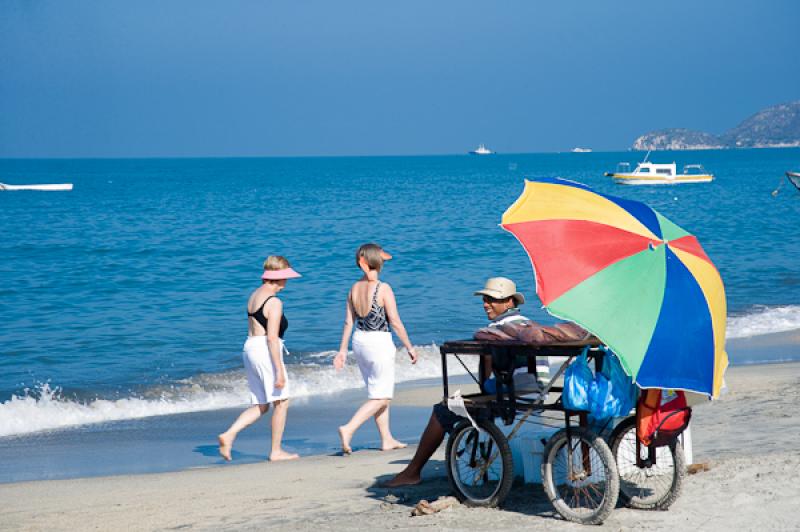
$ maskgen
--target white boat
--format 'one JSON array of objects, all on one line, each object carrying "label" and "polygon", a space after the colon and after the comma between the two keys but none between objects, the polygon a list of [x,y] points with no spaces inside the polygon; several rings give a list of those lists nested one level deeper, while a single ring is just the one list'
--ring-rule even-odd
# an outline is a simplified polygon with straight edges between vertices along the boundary
[{"label": "white boat", "polygon": [[800,172],[795,172],[787,171],[786,174],[787,179],[799,190],[800,190]]},{"label": "white boat", "polygon": [[4,190],[9,191],[29,190],[44,191],[69,191],[73,189],[73,184],[69,183],[63,184],[39,184],[13,185],[0,183],[0,191]]},{"label": "white boat", "polygon": [[469,154],[474,155],[491,155],[495,153],[487,148],[486,148],[484,144],[480,144],[476,149],[469,152]]},{"label": "white boat", "polygon": [[591,148],[576,147],[571,150],[572,153],[588,153],[593,152]]},{"label": "white boat", "polygon": [[677,173],[676,163],[663,164],[648,162],[649,152],[643,161],[639,163],[633,171],[630,170],[630,163],[619,163],[615,172],[608,172],[604,174],[613,178],[617,184],[635,185],[679,184],[711,182],[714,178],[713,174],[705,171],[701,165],[697,164],[684,165],[682,173]]}]

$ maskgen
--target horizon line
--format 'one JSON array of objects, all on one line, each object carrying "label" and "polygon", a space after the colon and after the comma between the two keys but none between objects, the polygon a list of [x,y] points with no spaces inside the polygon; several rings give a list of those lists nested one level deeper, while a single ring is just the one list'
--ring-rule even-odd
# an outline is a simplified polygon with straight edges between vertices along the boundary
[{"label": "horizon line", "polygon": [[[0,160],[4,161],[23,160],[161,160],[168,159],[172,160],[189,159],[296,159],[349,158],[397,158],[428,157],[467,157],[479,159],[490,159],[496,156],[539,155],[576,154],[584,157],[593,153],[612,153],[645,152],[649,150],[637,150],[632,148],[617,150],[594,150],[590,152],[576,153],[570,150],[560,151],[504,152],[496,152],[490,155],[475,155],[468,152],[458,153],[410,154],[336,155],[196,155],[180,155],[110,156],[0,156]],[[800,147],[792,146],[785,147],[753,147],[731,148],[671,150],[650,150],[656,152],[701,152],[734,151],[756,149],[760,150],[769,149],[783,150],[800,149]]]}]

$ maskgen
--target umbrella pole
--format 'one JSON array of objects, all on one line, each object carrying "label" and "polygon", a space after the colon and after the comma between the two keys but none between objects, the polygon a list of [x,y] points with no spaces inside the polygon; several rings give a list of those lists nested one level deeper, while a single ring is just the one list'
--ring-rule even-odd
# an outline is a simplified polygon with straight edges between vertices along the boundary
[{"label": "umbrella pole", "polygon": [[[591,455],[590,448],[589,444],[582,440],[581,446],[581,450],[583,459],[583,468],[586,473],[587,477],[592,476],[591,465]],[[581,427],[588,427],[588,413],[582,412],[579,416],[579,423]]]},{"label": "umbrella pole", "polygon": [[[655,463],[656,459],[656,447],[652,441],[647,447],[648,455],[646,459],[642,459],[642,443],[638,434],[638,423],[637,423],[635,440],[636,458],[636,466],[641,469],[652,467]],[[639,410],[640,408],[639,403],[637,400],[635,416],[638,421],[639,418]]]},{"label": "umbrella pole", "polygon": [[567,463],[568,479],[574,480],[573,458],[572,439],[570,419],[570,414],[566,409],[564,413],[565,417],[565,426],[567,438],[567,444],[566,448],[567,454]]},{"label": "umbrella pole", "polygon": [[[635,442],[636,460],[636,464],[638,468],[644,468],[645,466],[644,462],[641,457],[642,455],[641,448],[642,444],[639,435],[639,429],[638,422],[640,418],[640,407],[638,399],[637,401],[635,411],[635,416],[637,423],[635,434]],[[647,393],[644,391],[640,393]]]}]

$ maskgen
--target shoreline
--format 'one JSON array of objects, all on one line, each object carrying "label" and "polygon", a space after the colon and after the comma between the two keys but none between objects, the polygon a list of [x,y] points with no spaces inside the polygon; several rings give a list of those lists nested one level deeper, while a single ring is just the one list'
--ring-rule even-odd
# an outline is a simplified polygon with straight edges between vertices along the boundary
[{"label": "shoreline", "polygon": [[[200,467],[219,467],[227,464],[217,455],[216,435],[227,427],[246,405],[236,407],[111,421],[22,434],[0,438],[0,455],[15,456],[14,460],[0,460],[0,484],[40,480],[103,477],[118,475],[178,472]],[[334,455],[340,451],[337,430],[365,400],[363,389],[348,389],[329,394],[293,398],[284,438],[285,448],[304,457]],[[770,373],[772,367],[787,367],[798,362],[776,362],[775,359],[797,359],[800,354],[800,329],[760,336],[732,339],[726,345],[731,360],[749,361],[728,367],[728,376],[740,372]],[[396,438],[407,443],[416,443],[429,417],[431,405],[441,400],[441,379],[429,377],[397,383],[392,411],[392,427]],[[269,415],[241,433],[234,447],[234,463],[256,463],[264,460],[269,452]],[[356,434],[353,443],[356,449],[377,448],[379,441],[374,425],[369,421]],[[468,393],[473,385],[468,376],[462,375],[450,379]]]},{"label": "shoreline", "polygon": [[[217,435],[228,427],[247,405],[235,408],[150,417],[80,426],[71,428],[0,438],[0,456],[13,456],[15,460],[0,460],[0,486],[19,482],[90,478],[106,478],[118,475],[172,473],[199,468],[218,468],[241,464],[254,464],[266,461],[270,447],[270,412],[240,434],[233,447],[233,464],[226,463],[218,454]],[[337,428],[348,420],[365,399],[365,392],[358,390],[309,399],[295,399],[290,406],[283,444],[287,450],[298,453],[303,457],[333,455],[340,451]],[[416,442],[421,431],[420,423],[429,416],[432,400],[426,408],[413,404],[403,404],[401,397],[415,393],[413,386],[406,391],[399,390],[392,411],[392,429],[398,439],[410,443]],[[368,422],[355,435],[352,444],[356,450],[376,448],[380,442],[374,423]]]},{"label": "shoreline", "polygon": [[[149,386],[132,386],[128,391],[110,395],[85,391],[81,394],[63,393],[57,383],[46,382],[34,389],[0,402],[0,449],[13,438],[28,438],[36,440],[45,434],[57,435],[75,431],[95,432],[95,427],[112,427],[116,422],[121,426],[163,416],[174,416],[179,422],[182,415],[206,413],[241,408],[247,403],[247,390],[245,377],[241,369],[234,368],[217,373],[201,373],[175,381]],[[289,367],[295,386],[293,404],[302,405],[312,401],[328,402],[339,395],[358,394],[364,383],[355,364],[338,373],[317,362]],[[800,329],[731,339],[726,343],[732,366],[800,361]],[[416,366],[408,366],[402,352],[398,352],[397,390],[417,386],[428,381],[438,383],[441,375],[440,358],[436,344],[418,346],[423,358]],[[449,375],[463,375],[463,369],[453,360],[449,360]],[[0,483],[4,477],[0,467]]]},{"label": "shoreline", "polygon": [[[516,484],[502,510],[458,506],[431,516],[410,517],[411,510],[420,499],[432,500],[451,493],[444,470],[442,447],[424,470],[422,485],[390,490],[379,485],[402,469],[413,454],[414,446],[388,453],[364,448],[349,456],[311,456],[293,462],[232,464],[165,473],[0,484],[0,504],[4,509],[3,528],[18,530],[58,530],[100,528],[147,530],[182,527],[196,530],[247,529],[282,526],[301,529],[332,530],[345,527],[372,528],[380,521],[385,528],[408,529],[430,526],[459,530],[507,529],[521,527],[534,530],[578,530],[578,526],[556,518],[540,486]],[[795,437],[800,423],[793,413],[800,396],[800,363],[732,367],[727,374],[729,390],[720,400],[697,406],[692,420],[695,462],[708,462],[710,470],[687,477],[682,495],[668,512],[643,512],[618,507],[601,528],[610,530],[631,529],[685,529],[688,525],[701,530],[752,530],[798,528],[800,519],[792,509],[800,491],[792,473],[800,466],[800,441]],[[428,386],[398,394],[398,399],[412,406],[430,400],[434,387]]]}]

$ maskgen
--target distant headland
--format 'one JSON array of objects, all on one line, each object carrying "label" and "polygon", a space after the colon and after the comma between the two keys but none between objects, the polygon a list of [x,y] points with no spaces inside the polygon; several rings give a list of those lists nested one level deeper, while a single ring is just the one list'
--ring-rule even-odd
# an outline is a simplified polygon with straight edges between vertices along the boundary
[{"label": "distant headland", "polygon": [[800,100],[777,105],[761,110],[738,125],[720,135],[680,128],[664,129],[647,133],[637,138],[632,145],[632,150],[691,150],[782,147],[800,147]]}]

